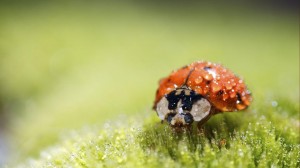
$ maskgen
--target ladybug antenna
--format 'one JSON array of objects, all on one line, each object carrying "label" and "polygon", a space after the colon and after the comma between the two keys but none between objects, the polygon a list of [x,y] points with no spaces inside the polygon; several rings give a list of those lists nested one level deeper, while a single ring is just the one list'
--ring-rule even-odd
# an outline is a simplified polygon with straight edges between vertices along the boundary
[{"label": "ladybug antenna", "polygon": [[193,70],[192,68],[188,74],[187,78],[186,78],[184,83],[183,83],[182,87],[184,87],[184,86],[188,88],[187,83],[188,80],[191,74],[195,69],[194,67]]}]

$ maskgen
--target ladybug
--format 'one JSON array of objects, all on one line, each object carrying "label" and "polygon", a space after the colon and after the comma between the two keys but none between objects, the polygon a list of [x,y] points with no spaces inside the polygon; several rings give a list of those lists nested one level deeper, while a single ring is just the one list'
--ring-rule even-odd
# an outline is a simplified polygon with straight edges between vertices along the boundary
[{"label": "ladybug", "polygon": [[252,100],[251,93],[247,88],[243,80],[241,79],[232,72],[221,65],[204,61],[197,61],[172,72],[169,76],[160,80],[158,89],[157,90],[153,109],[156,110],[157,114],[162,121],[167,121],[171,127],[179,129],[182,128],[189,128],[193,122],[198,122],[198,129],[212,116],[219,113],[237,111],[246,109],[250,104]]}]

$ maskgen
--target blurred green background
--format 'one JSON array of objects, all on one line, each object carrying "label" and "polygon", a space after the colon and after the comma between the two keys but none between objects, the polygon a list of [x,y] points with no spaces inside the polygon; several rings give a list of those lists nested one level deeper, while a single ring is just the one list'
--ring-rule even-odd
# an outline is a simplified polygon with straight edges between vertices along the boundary
[{"label": "blurred green background", "polygon": [[[12,158],[16,161],[37,156],[40,150],[56,142],[61,134],[70,130],[111,120],[121,115],[135,115],[141,113],[150,113],[156,115],[151,109],[159,79],[169,74],[172,70],[197,60],[206,60],[222,64],[244,78],[254,96],[254,104],[274,102],[278,99],[283,99],[299,108],[299,24],[297,8],[294,1],[278,2],[265,1],[217,2],[212,3],[169,1],[121,1],[105,2],[87,1],[76,1],[0,1],[0,125],[0,162],[4,162]],[[287,114],[295,118],[300,114]]]}]

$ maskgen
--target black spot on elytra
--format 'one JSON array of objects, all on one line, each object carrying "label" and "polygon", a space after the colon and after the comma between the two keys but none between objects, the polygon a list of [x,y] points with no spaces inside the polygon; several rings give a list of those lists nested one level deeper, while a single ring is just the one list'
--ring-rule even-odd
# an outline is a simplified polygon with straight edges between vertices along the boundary
[{"label": "black spot on elytra", "polygon": [[177,107],[179,101],[181,100],[182,104],[182,109],[185,110],[190,111],[192,109],[192,105],[197,101],[201,99],[202,97],[201,95],[197,94],[192,90],[188,90],[190,91],[190,94],[188,95],[186,95],[184,89],[180,92],[181,93],[176,95],[177,90],[175,90],[171,92],[167,95],[166,94],[166,99],[167,99],[169,103],[168,105],[168,109],[173,110],[175,110]]},{"label": "black spot on elytra", "polygon": [[242,101],[240,93],[238,93],[236,94],[237,100],[241,102]]},{"label": "black spot on elytra", "polygon": [[209,85],[210,83],[210,81],[206,81],[206,84]]},{"label": "black spot on elytra", "polygon": [[210,70],[212,68],[209,66],[205,66],[203,69],[206,71]]},{"label": "black spot on elytra", "polygon": [[219,96],[223,95],[224,91],[222,90],[221,90],[217,92],[217,96]]}]

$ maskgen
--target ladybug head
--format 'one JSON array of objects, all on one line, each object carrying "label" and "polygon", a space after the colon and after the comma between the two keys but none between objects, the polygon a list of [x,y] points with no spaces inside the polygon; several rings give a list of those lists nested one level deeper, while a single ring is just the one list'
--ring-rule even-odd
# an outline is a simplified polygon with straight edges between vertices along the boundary
[{"label": "ladybug head", "polygon": [[166,120],[172,127],[176,127],[177,128],[191,125],[194,121],[200,121],[209,115],[211,109],[211,105],[209,101],[207,100],[202,96],[198,94],[194,91],[190,89],[185,86],[179,88],[174,90],[168,94],[163,97],[157,104],[156,109],[158,115],[161,119],[162,120]]}]

